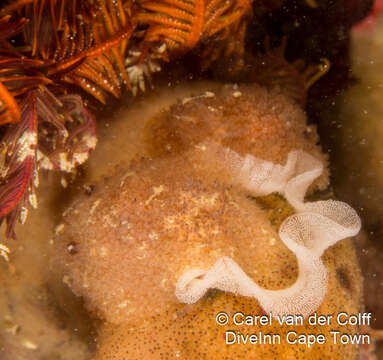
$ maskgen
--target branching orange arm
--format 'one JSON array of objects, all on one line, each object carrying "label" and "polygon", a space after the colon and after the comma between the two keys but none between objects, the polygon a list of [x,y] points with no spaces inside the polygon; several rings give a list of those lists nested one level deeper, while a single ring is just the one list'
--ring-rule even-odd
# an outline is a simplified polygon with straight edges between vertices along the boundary
[{"label": "branching orange arm", "polygon": [[149,24],[145,39],[146,47],[153,42],[162,41],[168,45],[168,50],[172,53],[173,57],[182,55],[192,49],[200,40],[204,25],[205,19],[205,0],[196,0],[192,1],[180,0],[161,0],[159,1],[142,1],[138,3],[141,9],[137,16],[137,20],[145,24]]},{"label": "branching orange arm", "polygon": [[34,2],[36,0],[14,0],[13,2],[3,8],[0,12],[0,14],[10,14],[18,10],[19,9],[24,7],[29,4]]},{"label": "branching orange arm", "polygon": [[14,98],[9,92],[5,86],[0,82],[0,125],[8,123],[17,123],[20,119],[20,110],[18,104]]},{"label": "branching orange arm", "polygon": [[3,179],[4,183],[0,187],[0,218],[2,218],[10,213],[21,201],[29,186],[35,159],[36,144],[32,139],[37,138],[37,118],[36,99],[34,94],[30,91],[23,105],[23,114],[21,122],[17,124],[17,128],[11,129],[11,138],[15,141],[11,142],[13,149],[8,150],[7,154],[11,154],[7,158],[6,165],[6,173]]},{"label": "branching orange arm", "polygon": [[120,44],[121,41],[130,37],[134,29],[130,24],[129,26],[121,31],[116,35],[110,39],[88,50],[73,57],[71,57],[64,61],[58,63],[58,65],[50,69],[47,74],[50,76],[55,74],[59,72],[62,72],[71,67],[75,64],[81,62],[85,58],[95,57],[99,56],[108,51],[114,47]]},{"label": "branching orange arm", "polygon": [[194,8],[195,13],[193,25],[191,33],[184,45],[185,50],[187,50],[191,49],[197,44],[200,39],[204,25],[205,17],[205,7],[204,0],[196,0],[195,3],[195,10]]}]

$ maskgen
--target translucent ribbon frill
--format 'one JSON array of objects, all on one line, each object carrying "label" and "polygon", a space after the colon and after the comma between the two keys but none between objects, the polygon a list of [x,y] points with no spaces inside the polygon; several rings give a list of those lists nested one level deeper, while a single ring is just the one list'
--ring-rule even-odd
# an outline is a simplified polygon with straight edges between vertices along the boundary
[{"label": "translucent ribbon frill", "polygon": [[350,206],[342,202],[333,200],[310,202],[305,203],[304,198],[308,187],[323,173],[323,166],[321,162],[309,154],[302,151],[290,151],[286,165],[279,165],[248,155],[244,157],[239,156],[236,152],[213,145],[219,156],[229,170],[235,182],[239,183],[255,196],[261,196],[276,192],[282,194],[295,209],[297,213],[285,219],[279,230],[279,237],[288,248],[296,255],[299,274],[295,283],[289,288],[278,290],[268,290],[257,285],[231,258],[223,257],[217,261],[213,267],[207,271],[199,269],[192,269],[184,273],[177,282],[175,294],[179,301],[188,304],[197,302],[209,289],[213,288],[234,293],[240,295],[256,298],[264,310],[274,316],[290,314],[307,316],[316,310],[322,302],[327,290],[327,271],[320,258],[325,250],[340,240],[357,234],[361,226],[360,218]]}]

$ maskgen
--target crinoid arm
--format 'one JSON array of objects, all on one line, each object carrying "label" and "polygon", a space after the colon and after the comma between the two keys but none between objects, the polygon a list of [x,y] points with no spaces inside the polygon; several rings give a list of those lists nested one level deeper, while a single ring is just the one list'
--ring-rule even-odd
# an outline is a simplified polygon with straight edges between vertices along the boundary
[{"label": "crinoid arm", "polygon": [[43,135],[39,139],[38,167],[48,170],[56,170],[68,172],[72,172],[76,167],[82,164],[87,160],[90,153],[95,147],[97,142],[96,129],[96,123],[94,117],[85,107],[79,95],[64,95],[57,97],[45,88],[38,90],[38,98],[41,121],[40,127],[42,133],[49,134],[49,137]]},{"label": "crinoid arm", "polygon": [[[244,41],[247,22],[252,18],[252,8],[250,0],[212,0],[208,1],[196,0],[191,1],[181,0],[162,0],[158,1],[140,0],[137,4],[137,18],[139,25],[147,27],[143,41],[138,50],[140,56],[135,62],[133,56],[129,60],[130,72],[136,77],[133,81],[134,88],[143,88],[142,81],[143,76],[137,77],[137,71],[133,70],[133,65],[139,68],[139,73],[148,78],[152,69],[160,68],[160,60],[167,61],[177,58],[194,49],[201,56],[201,68],[206,69],[222,56],[234,60],[235,65],[242,64],[242,58],[244,51]],[[156,66],[151,65],[155,62]]]},{"label": "crinoid arm", "polygon": [[10,123],[18,122],[20,118],[20,112],[18,104],[14,98],[9,92],[5,86],[0,82],[0,125]]},{"label": "crinoid arm", "polygon": [[19,221],[23,223],[25,221],[26,207],[27,201],[33,207],[37,207],[37,201],[34,189],[38,183],[36,164],[37,134],[38,122],[36,94],[30,92],[25,99],[21,106],[21,115],[19,123],[15,126],[11,127],[3,139],[1,145],[4,157],[1,174],[0,197],[0,218],[2,222],[5,218],[7,222],[7,229],[6,233],[8,237],[15,237],[14,226],[17,219],[20,215]]},{"label": "crinoid arm", "polygon": [[130,86],[129,78],[124,65],[127,45],[135,28],[135,22],[131,15],[132,5],[130,1],[123,0],[111,1],[99,0],[95,1],[87,0],[81,1],[69,0],[48,1],[36,0],[21,6],[18,10],[20,16],[30,19],[29,23],[24,27],[24,43],[30,44],[32,57],[42,59],[49,64],[46,74],[49,78],[60,84],[72,84],[80,88],[102,103],[105,103],[108,94],[118,98],[121,94],[123,86]]},{"label": "crinoid arm", "polygon": [[1,143],[3,155],[0,189],[0,220],[7,219],[7,237],[15,237],[14,226],[17,218],[21,223],[25,222],[29,204],[34,208],[38,207],[35,191],[39,184],[38,169],[58,170],[70,172],[77,166],[85,162],[97,143],[96,126],[93,116],[85,108],[80,96],[76,95],[64,95],[57,97],[47,89],[42,87],[28,92],[21,106],[21,112],[20,121],[9,128]]},{"label": "crinoid arm", "polygon": [[312,8],[317,8],[318,6],[318,4],[316,0],[304,0],[306,4]]}]

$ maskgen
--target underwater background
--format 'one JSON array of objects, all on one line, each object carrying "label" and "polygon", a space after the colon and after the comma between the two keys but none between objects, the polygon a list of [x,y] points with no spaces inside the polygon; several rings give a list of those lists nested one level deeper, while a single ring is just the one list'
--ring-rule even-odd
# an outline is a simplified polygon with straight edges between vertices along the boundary
[{"label": "underwater background", "polygon": [[[229,359],[278,358],[383,359],[383,347],[379,341],[383,324],[383,243],[383,154],[381,150],[383,103],[383,34],[382,1],[357,0],[175,1],[124,0],[70,1],[15,0],[3,5],[0,14],[0,111],[2,162],[0,189],[0,215],[3,222],[0,249],[0,359],[42,359]],[[232,352],[211,340],[220,337],[213,315],[220,309],[262,311],[257,303],[211,289],[200,305],[174,305],[174,285],[184,267],[210,267],[218,257],[232,255],[250,275],[256,258],[263,259],[261,270],[253,275],[264,287],[278,289],[290,286],[299,273],[294,256],[281,245],[276,229],[294,211],[285,199],[271,196],[255,200],[237,191],[235,182],[216,164],[190,171],[201,159],[189,150],[212,139],[244,156],[248,153],[281,164],[287,160],[287,152],[296,147],[311,152],[325,164],[324,175],[310,189],[310,200],[335,198],[352,206],[362,219],[362,230],[350,241],[335,245],[323,259],[330,272],[328,313],[344,308],[373,313],[371,327],[359,329],[378,341],[370,346],[294,348],[275,347],[259,350],[241,348]],[[154,246],[139,250],[143,243],[107,249],[115,240],[111,227],[103,234],[100,212],[115,213],[108,221],[124,217],[133,223],[147,220]],[[187,214],[173,221],[189,224],[186,245],[181,242],[183,230],[178,230],[170,246],[156,244],[154,229],[164,216]],[[189,244],[214,235],[216,221],[226,234],[209,249],[197,250]],[[125,281],[127,291],[142,309],[129,311],[129,306],[121,301],[116,287]],[[162,198],[167,211],[128,205],[130,197],[140,199],[148,206]],[[255,235],[267,244],[251,252],[242,244]],[[147,256],[143,268],[123,260],[141,251]],[[168,279],[157,293],[155,281],[166,263]],[[164,198],[157,179],[168,183],[174,197]],[[118,225],[118,237],[131,236],[126,223]],[[275,235],[255,234],[254,223]],[[241,238],[230,252],[230,235]],[[122,182],[127,184],[126,192],[114,188]],[[230,207],[230,201],[240,205],[242,213]],[[91,226],[93,212],[100,229]],[[139,240],[146,234],[145,229],[133,236]],[[126,282],[126,268],[134,279]],[[184,351],[174,351],[179,340]],[[198,215],[190,204],[199,204]],[[215,192],[225,194],[213,201]],[[115,264],[120,272],[109,273]],[[204,347],[197,341],[204,334]],[[130,179],[129,172],[140,174]]]}]

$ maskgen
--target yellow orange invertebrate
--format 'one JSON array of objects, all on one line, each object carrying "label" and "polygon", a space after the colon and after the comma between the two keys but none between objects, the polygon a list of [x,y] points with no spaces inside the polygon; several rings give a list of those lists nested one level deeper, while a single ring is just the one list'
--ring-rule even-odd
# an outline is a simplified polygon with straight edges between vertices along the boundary
[{"label": "yellow orange invertebrate", "polygon": [[[99,334],[97,359],[136,359],[140,356],[188,360],[205,356],[233,359],[262,356],[293,356],[304,359],[310,352],[315,360],[327,355],[335,359],[356,359],[359,350],[354,346],[339,347],[330,343],[310,349],[298,346],[224,346],[224,331],[209,317],[223,309],[231,312],[239,303],[241,309],[255,309],[256,313],[262,313],[262,302],[211,291],[194,305],[179,305],[177,284],[185,273],[194,269],[210,269],[222,257],[232,258],[250,278],[265,289],[285,292],[295,282],[300,271],[304,272],[304,266],[297,267],[295,256],[281,241],[275,224],[281,222],[294,211],[283,198],[279,201],[257,202],[257,196],[235,179],[239,175],[243,181],[257,181],[256,174],[246,176],[236,169],[227,167],[222,158],[213,156],[208,143],[213,141],[250,158],[250,154],[281,164],[287,163],[289,149],[304,149],[315,158],[315,162],[326,168],[327,159],[316,143],[315,127],[306,126],[304,114],[299,106],[275,90],[270,92],[256,85],[229,85],[213,90],[207,88],[199,94],[179,100],[177,104],[147,120],[143,140],[150,159],[138,159],[128,166],[118,168],[109,179],[97,183],[91,195],[81,195],[67,209],[59,232],[55,238],[61,251],[54,256],[62,269],[65,281],[77,295],[82,296],[90,312],[104,321]],[[346,305],[348,311],[361,311],[361,280],[353,248],[349,240],[344,240],[327,250],[322,259],[328,275],[328,287],[323,300],[316,304],[318,312],[338,312],[336,297],[342,296],[342,308]],[[322,287],[307,282],[300,293],[303,302],[312,302],[303,294],[320,295]],[[326,188],[329,176],[326,171],[310,188],[309,192]],[[267,327],[268,332],[287,333],[288,327]],[[161,331],[156,340],[149,340],[148,335],[154,331]],[[203,279],[203,274],[188,288],[192,291]],[[248,173],[254,168],[250,161],[246,161]],[[221,271],[226,280],[231,281],[231,276]],[[205,338],[206,346],[195,346]],[[241,331],[250,332],[250,327],[240,327]],[[316,266],[315,274],[324,279]],[[345,270],[349,275],[345,282],[343,276]],[[330,335],[330,328],[320,329]],[[282,301],[278,307],[290,306]],[[337,265],[341,264],[343,270],[337,270]],[[359,331],[357,327],[348,330]]]}]

